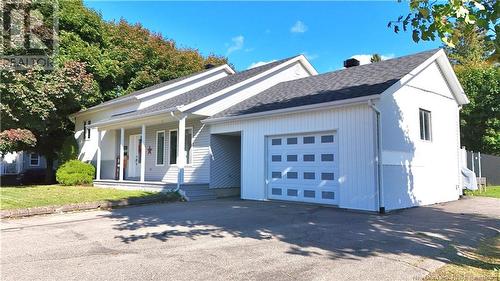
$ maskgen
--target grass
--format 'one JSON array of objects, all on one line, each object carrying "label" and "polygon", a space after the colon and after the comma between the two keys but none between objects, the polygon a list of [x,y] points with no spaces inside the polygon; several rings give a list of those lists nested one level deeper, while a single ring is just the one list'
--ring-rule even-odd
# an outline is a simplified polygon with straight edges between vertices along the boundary
[{"label": "grass", "polygon": [[470,191],[466,190],[465,193],[466,195],[473,196],[480,196],[487,197],[500,198],[500,186],[490,186],[486,187],[486,190],[482,191],[477,190],[475,191]]},{"label": "grass", "polygon": [[111,201],[124,199],[153,197],[159,197],[159,201],[173,201],[179,199],[171,194],[140,191],[133,191],[93,187],[89,186],[72,186],[50,185],[36,185],[32,186],[0,187],[0,210],[26,208],[48,206],[60,206],[75,203],[88,203],[100,201]]},{"label": "grass", "polygon": [[439,280],[493,280],[497,281],[500,280],[500,235],[496,235],[498,236],[482,241],[477,249],[462,249],[452,246],[445,249],[445,254],[449,257],[450,263],[427,275],[424,280],[430,281]]}]

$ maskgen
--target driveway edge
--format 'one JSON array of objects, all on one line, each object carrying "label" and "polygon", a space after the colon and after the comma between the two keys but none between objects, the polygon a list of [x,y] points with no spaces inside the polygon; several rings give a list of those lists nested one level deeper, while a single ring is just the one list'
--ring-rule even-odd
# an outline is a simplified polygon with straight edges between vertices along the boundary
[{"label": "driveway edge", "polygon": [[101,201],[86,203],[78,203],[59,206],[49,206],[29,208],[20,209],[4,210],[0,211],[0,219],[9,219],[40,215],[54,214],[59,213],[90,210],[97,209],[107,209],[120,207],[124,207],[132,205],[141,205],[145,204],[169,202],[180,201],[180,198],[170,197],[160,197],[146,198],[135,198],[107,201]]}]

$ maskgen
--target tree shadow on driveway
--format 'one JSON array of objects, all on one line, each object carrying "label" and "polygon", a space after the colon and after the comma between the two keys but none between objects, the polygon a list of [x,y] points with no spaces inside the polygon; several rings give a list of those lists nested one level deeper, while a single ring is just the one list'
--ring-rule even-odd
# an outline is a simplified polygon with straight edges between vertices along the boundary
[{"label": "tree shadow on driveway", "polygon": [[156,239],[160,241],[181,238],[196,240],[203,238],[223,239],[229,237],[262,240],[276,240],[288,244],[287,254],[306,256],[326,255],[332,259],[349,259],[356,260],[381,254],[408,254],[431,258],[448,262],[457,252],[449,248],[474,247],[483,239],[498,235],[500,227],[500,208],[489,208],[481,214],[477,204],[496,204],[500,207],[500,200],[483,198],[462,200],[445,204],[401,210],[385,215],[355,212],[333,208],[289,203],[244,201],[240,200],[220,200],[145,206],[134,208],[115,209],[107,216],[116,221],[115,229],[123,233],[115,237],[124,243],[132,243],[145,239]]}]

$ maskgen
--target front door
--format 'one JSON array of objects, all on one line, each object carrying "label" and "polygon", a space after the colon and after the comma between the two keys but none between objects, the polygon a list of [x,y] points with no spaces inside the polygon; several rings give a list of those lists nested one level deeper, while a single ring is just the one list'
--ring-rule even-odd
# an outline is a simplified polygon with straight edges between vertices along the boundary
[{"label": "front door", "polygon": [[128,151],[129,149],[128,171],[128,176],[129,178],[138,177],[140,176],[141,154],[141,145],[142,139],[141,135],[137,134],[139,135],[130,135],[129,140],[129,146]]}]

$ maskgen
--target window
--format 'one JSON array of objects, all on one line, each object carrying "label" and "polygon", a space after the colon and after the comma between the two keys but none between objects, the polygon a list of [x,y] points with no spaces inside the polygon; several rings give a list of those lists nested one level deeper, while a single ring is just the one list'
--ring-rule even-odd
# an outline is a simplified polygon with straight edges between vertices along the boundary
[{"label": "window", "polygon": [[30,166],[39,166],[40,163],[39,154],[35,153],[31,153],[30,156]]},{"label": "window", "polygon": [[272,139],[272,145],[281,145],[282,141],[281,143],[281,139]]},{"label": "window", "polygon": [[298,160],[298,156],[296,155],[287,155],[287,161],[290,162],[296,162]]},{"label": "window", "polygon": [[321,136],[321,143],[333,143],[334,141],[334,136],[332,135],[323,135],[325,136]]},{"label": "window", "polygon": [[422,140],[431,141],[432,138],[431,133],[431,112],[423,109],[419,109],[420,133],[420,137]]},{"label": "window", "polygon": [[287,196],[298,196],[298,190],[294,189],[287,189]]},{"label": "window", "polygon": [[321,173],[321,180],[334,180],[334,173]]},{"label": "window", "polygon": [[298,177],[298,173],[296,172],[287,172],[287,179],[297,179]]},{"label": "window", "polygon": [[[177,141],[177,130],[174,130],[170,131],[170,136],[169,163],[172,164],[177,164],[177,156],[178,152]],[[192,159],[191,154],[192,150],[193,134],[193,129],[191,128],[186,128],[185,131],[185,146],[186,160],[186,164],[191,164]]]},{"label": "window", "polygon": [[165,131],[157,131],[156,134],[156,165],[158,166],[162,166],[164,165],[165,137]]},{"label": "window", "polygon": [[177,130],[173,130],[175,131],[170,131],[170,138],[169,145],[170,143],[169,163],[172,164],[176,164],[177,162]]},{"label": "window", "polygon": [[303,161],[306,162],[314,162],[315,160],[315,155],[313,154],[307,154],[303,155]]},{"label": "window", "polygon": [[313,136],[307,136],[309,137],[304,137],[303,139],[303,143],[306,144],[313,144],[315,141],[315,137]]},{"label": "window", "polygon": [[275,179],[281,179],[282,177],[282,176],[281,172],[272,172],[272,178]]},{"label": "window", "polygon": [[84,140],[89,140],[90,138],[91,128],[87,127],[91,125],[91,121],[89,119],[88,121],[84,121],[83,128],[83,136]]},{"label": "window", "polygon": [[282,156],[280,155],[272,155],[272,162],[281,162]]},{"label": "window", "polygon": [[334,161],[334,155],[332,154],[321,154],[321,161],[326,162]]},{"label": "window", "polygon": [[315,191],[311,190],[304,190],[304,197],[309,198],[314,198],[315,196]]},{"label": "window", "polygon": [[304,172],[303,176],[305,180],[306,179],[310,179],[314,180],[315,178],[315,173],[313,172]]},{"label": "window", "polygon": [[288,145],[297,144],[298,142],[297,138],[295,137],[291,137],[293,138],[287,138],[287,143]]}]

